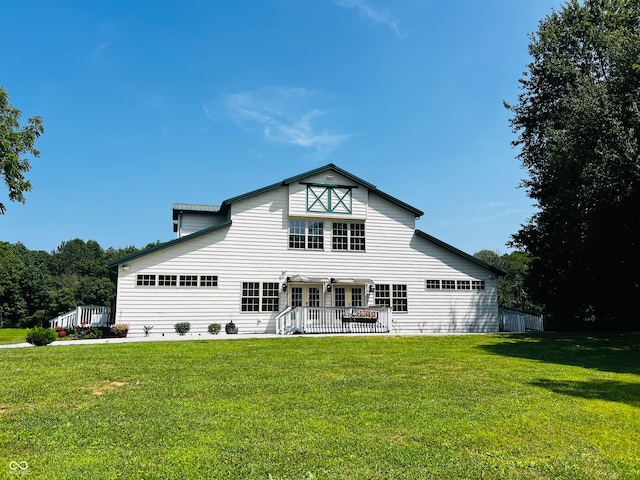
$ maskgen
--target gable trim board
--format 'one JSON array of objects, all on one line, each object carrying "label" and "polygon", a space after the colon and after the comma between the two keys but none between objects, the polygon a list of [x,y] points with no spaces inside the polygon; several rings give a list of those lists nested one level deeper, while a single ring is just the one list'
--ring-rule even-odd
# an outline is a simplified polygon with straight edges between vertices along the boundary
[{"label": "gable trim board", "polygon": [[[206,333],[209,323],[235,322],[241,333],[276,333],[276,315],[291,305],[330,307],[351,306],[365,308],[381,303],[393,305],[391,333],[493,332],[498,330],[497,279],[501,271],[442,241],[415,228],[415,220],[424,212],[378,190],[375,186],[334,165],[330,164],[224,201],[218,207],[187,204],[173,204],[173,223],[181,222],[181,216],[193,213],[215,217],[213,226],[186,233],[177,228],[178,238],[108,263],[118,273],[115,321],[130,323],[130,335],[143,335],[143,326],[154,326],[153,334],[173,332],[175,322],[190,321],[192,333]],[[307,189],[321,185],[353,188],[353,209],[310,211],[307,207]],[[199,284],[202,278],[209,279],[206,287]]]}]

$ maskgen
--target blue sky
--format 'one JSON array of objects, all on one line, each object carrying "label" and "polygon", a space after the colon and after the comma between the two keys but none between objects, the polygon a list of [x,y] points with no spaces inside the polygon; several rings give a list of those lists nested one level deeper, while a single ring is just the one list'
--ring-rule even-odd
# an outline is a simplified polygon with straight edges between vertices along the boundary
[{"label": "blue sky", "polygon": [[503,101],[516,102],[519,80],[528,63],[528,34],[536,31],[539,20],[564,3],[550,0],[336,0],[106,1],[24,0],[5,4],[0,22],[0,42],[3,46],[0,83],[8,91],[11,103],[22,111],[22,121],[33,114],[43,116],[46,133],[36,143],[41,152],[27,175],[34,185],[25,205],[6,200],[6,188],[0,185],[0,199],[8,208],[0,220],[0,241],[21,242],[30,249],[52,251],[65,239],[97,240],[104,249],[173,239],[171,208],[173,202],[214,204],[331,162],[373,184],[381,190],[425,212],[416,227],[471,254],[483,249],[509,252],[505,244],[535,210],[519,183],[523,177]]}]

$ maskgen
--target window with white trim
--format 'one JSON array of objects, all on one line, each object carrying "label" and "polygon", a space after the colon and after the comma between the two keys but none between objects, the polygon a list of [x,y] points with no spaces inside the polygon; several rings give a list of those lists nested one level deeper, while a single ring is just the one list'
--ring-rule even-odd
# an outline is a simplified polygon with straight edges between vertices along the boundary
[{"label": "window with white trim", "polygon": [[440,280],[435,279],[428,279],[426,280],[425,281],[425,288],[428,289],[440,289]]},{"label": "window with white trim", "polygon": [[442,280],[442,289],[445,290],[455,290],[456,288],[456,284],[455,280]]},{"label": "window with white trim", "polygon": [[218,277],[213,275],[201,275],[200,278],[200,287],[217,287],[218,285]]},{"label": "window with white trim", "polygon": [[394,312],[407,312],[408,308],[407,285],[403,284],[375,284],[375,290],[376,294],[375,301],[376,306],[383,306],[387,307],[391,306]]},{"label": "window with white trim", "polygon": [[484,290],[485,288],[485,281],[483,280],[475,280],[471,282],[471,286],[473,290]]},{"label": "window with white trim", "polygon": [[177,275],[158,275],[158,286],[176,286],[177,284]]},{"label": "window with white trim", "polygon": [[179,285],[182,287],[196,287],[198,284],[198,276],[196,275],[180,275],[179,280]]},{"label": "window with white trim", "polygon": [[279,305],[279,284],[276,282],[264,282],[262,285],[262,292],[261,307],[262,311],[278,311]]},{"label": "window with white trim", "polygon": [[156,284],[156,275],[150,274],[138,274],[136,278],[136,285],[141,286],[155,286]]},{"label": "window with white trim", "polygon": [[339,250],[365,251],[366,242],[365,239],[365,223],[333,222],[332,229],[332,250]]},{"label": "window with white trim", "polygon": [[382,307],[390,307],[391,303],[390,286],[387,284],[376,284],[375,289],[375,305]]},{"label": "window with white trim", "polygon": [[255,312],[259,311],[260,297],[260,282],[243,282],[242,287],[241,310],[243,312]]},{"label": "window with white trim", "polygon": [[324,222],[319,221],[289,220],[289,248],[296,249],[324,250]]},{"label": "window with white trim", "polygon": [[407,285],[395,285],[395,283],[392,287],[392,295],[393,293],[392,302],[392,307],[394,312],[408,312],[407,289]]},{"label": "window with white trim", "polygon": [[460,290],[470,290],[471,288],[470,281],[468,280],[458,280],[457,283],[457,289]]}]

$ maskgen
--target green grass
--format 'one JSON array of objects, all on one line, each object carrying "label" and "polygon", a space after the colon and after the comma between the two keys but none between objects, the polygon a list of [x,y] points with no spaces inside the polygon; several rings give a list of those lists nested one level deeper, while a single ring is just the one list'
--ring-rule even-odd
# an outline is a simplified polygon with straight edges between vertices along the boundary
[{"label": "green grass", "polygon": [[21,343],[25,342],[25,338],[28,331],[28,329],[10,328],[0,328],[0,345],[5,344],[12,344]]},{"label": "green grass", "polygon": [[17,478],[7,465],[27,461],[29,478],[172,479],[184,478],[293,479],[478,479],[640,479],[640,366],[639,335],[610,335],[599,338],[546,334],[533,336],[379,337],[306,337],[96,345],[0,350],[0,477]]}]

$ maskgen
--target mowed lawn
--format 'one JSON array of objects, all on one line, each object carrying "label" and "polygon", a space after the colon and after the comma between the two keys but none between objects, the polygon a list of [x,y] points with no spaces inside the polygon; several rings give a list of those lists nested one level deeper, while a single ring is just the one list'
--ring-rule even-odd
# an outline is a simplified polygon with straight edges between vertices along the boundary
[{"label": "mowed lawn", "polygon": [[460,478],[549,479],[640,479],[640,336],[631,334],[594,337],[544,334],[523,336],[477,335],[442,337],[300,337],[66,346],[0,350],[0,478],[86,479],[220,479],[456,479]]}]

